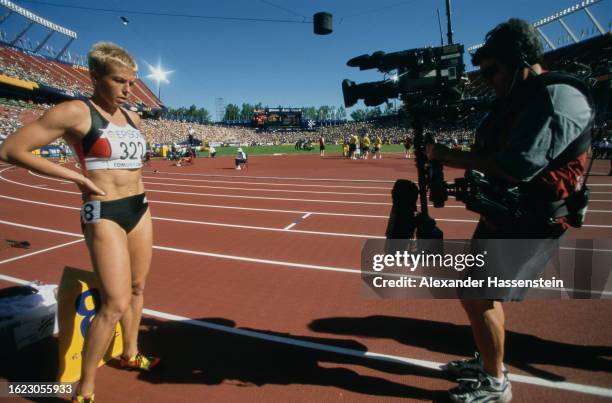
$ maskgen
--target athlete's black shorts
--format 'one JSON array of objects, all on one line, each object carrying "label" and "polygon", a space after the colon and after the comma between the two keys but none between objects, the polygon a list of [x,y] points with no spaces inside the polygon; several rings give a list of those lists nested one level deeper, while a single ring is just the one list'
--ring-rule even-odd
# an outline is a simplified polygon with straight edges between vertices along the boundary
[{"label": "athlete's black shorts", "polygon": [[106,219],[116,223],[128,233],[135,227],[146,212],[148,208],[148,202],[144,193],[120,199],[108,201],[90,201],[84,204],[81,208],[81,225],[83,232],[86,224],[94,223],[101,219]]}]

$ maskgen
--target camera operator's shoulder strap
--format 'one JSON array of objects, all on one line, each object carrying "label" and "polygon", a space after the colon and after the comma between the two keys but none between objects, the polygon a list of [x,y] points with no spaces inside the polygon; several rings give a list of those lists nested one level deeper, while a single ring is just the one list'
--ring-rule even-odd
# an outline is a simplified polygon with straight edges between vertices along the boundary
[{"label": "camera operator's shoulder strap", "polygon": [[[581,92],[585,97],[592,110],[594,103],[592,97],[591,91],[585,82],[574,76],[569,74],[558,72],[548,72],[539,75],[533,78],[534,84],[539,88],[543,88],[552,85],[565,84],[571,86]],[[553,166],[560,166],[576,158],[586,152],[590,147],[592,139],[592,135],[591,131],[594,120],[594,114],[593,112],[589,122],[581,134],[573,141],[566,148],[551,164]]]},{"label": "camera operator's shoulder strap", "polygon": [[[572,194],[566,199],[553,202],[547,206],[552,217],[559,217],[566,216],[568,224],[579,229],[583,223],[589,196],[589,190],[586,184],[590,171],[592,167],[593,159],[591,159],[580,189]],[[587,152],[592,142],[592,126],[594,121],[595,115],[593,110],[588,123],[580,135],[566,147],[564,151],[552,161],[549,167],[554,168],[560,167],[577,158]],[[559,84],[564,84],[572,86],[583,94],[592,110],[594,109],[594,104],[590,88],[581,80],[574,76],[562,73],[555,72],[541,74],[535,78],[536,82],[535,84],[544,87]]]}]

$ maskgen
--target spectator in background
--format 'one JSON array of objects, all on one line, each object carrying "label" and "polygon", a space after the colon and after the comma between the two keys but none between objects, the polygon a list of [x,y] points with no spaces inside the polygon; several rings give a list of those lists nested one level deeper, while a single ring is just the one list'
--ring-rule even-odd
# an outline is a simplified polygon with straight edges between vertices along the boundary
[{"label": "spectator in background", "polygon": [[381,135],[377,135],[374,142],[373,156],[373,160],[377,158],[377,155],[379,159],[382,159],[381,150],[382,144],[382,140],[380,136]]},{"label": "spectator in background", "polygon": [[247,162],[247,156],[245,152],[244,152],[242,148],[238,148],[236,157],[235,162],[235,169],[238,170],[242,170],[241,165],[245,164],[246,166]]},{"label": "spectator in background", "polygon": [[325,138],[322,134],[319,138],[319,139],[320,157],[324,157],[325,153]]},{"label": "spectator in background", "polygon": [[356,134],[352,134],[349,141],[349,158],[352,159],[356,159],[355,154],[355,153],[357,149],[358,138]]},{"label": "spectator in background", "polygon": [[404,142],[405,154],[405,158],[410,159],[411,157],[412,138],[411,137],[407,135],[405,138]]},{"label": "spectator in background", "polygon": [[369,155],[370,146],[371,142],[369,137],[367,133],[366,132],[363,136],[361,143],[362,154],[362,158],[367,160]]}]

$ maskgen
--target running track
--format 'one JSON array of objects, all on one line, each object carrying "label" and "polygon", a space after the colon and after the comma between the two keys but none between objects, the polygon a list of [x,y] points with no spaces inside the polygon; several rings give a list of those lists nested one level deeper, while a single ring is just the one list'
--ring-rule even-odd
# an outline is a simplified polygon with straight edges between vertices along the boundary
[{"label": "running track", "polygon": [[[473,348],[467,321],[456,300],[376,300],[363,297],[359,273],[359,256],[362,243],[368,238],[383,237],[390,205],[390,188],[396,178],[416,178],[414,165],[397,154],[378,161],[351,161],[334,157],[303,156],[251,157],[248,170],[233,171],[231,158],[199,159],[195,166],[177,168],[159,160],[145,170],[144,179],[154,219],[155,245],[152,268],[145,295],[145,316],[141,342],[143,350],[163,356],[163,368],[151,374],[127,373],[107,365],[99,371],[97,401],[244,401],[253,402],[442,400],[451,384],[436,369],[439,363],[470,354]],[[612,302],[605,300],[537,301],[507,305],[507,363],[512,374],[515,402],[606,401],[612,397]],[[91,268],[78,223],[80,197],[75,186],[4,165],[0,166],[0,239],[28,240],[33,246],[28,250],[0,247],[0,288],[31,280],[57,284],[64,266]],[[612,179],[607,175],[608,162],[596,161],[591,179],[593,193],[585,228],[570,233],[571,238],[612,238]],[[51,379],[56,364],[54,340],[28,348],[17,360],[0,364],[0,379],[38,381]],[[447,238],[468,238],[478,218],[451,200],[445,209],[432,210]],[[460,171],[446,170],[447,177],[458,176]]]}]

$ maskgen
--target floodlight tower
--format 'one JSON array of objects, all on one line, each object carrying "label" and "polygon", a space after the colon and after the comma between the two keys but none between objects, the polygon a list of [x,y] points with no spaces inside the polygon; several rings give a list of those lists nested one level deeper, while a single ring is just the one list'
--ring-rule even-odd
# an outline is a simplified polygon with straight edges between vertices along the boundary
[{"label": "floodlight tower", "polygon": [[[539,20],[532,24],[539,34],[543,43],[552,50],[556,50],[557,46],[548,37],[541,28],[554,22],[558,22],[571,40],[575,43],[581,42],[579,41],[583,40],[576,35],[564,19],[565,17],[583,10],[599,33],[599,35],[605,35],[606,31],[602,26],[590,9],[594,5],[604,0],[583,0],[583,1]],[[482,43],[468,47],[468,52],[473,53],[484,44]]]},{"label": "floodlight tower", "polygon": [[223,118],[225,114],[225,108],[226,108],[224,99],[221,97],[219,97],[215,99],[216,103],[216,108],[217,120],[218,122],[222,121]]},{"label": "floodlight tower", "polygon": [[156,67],[147,64],[150,71],[150,74],[146,77],[152,79],[156,82],[158,91],[158,98],[161,102],[161,82],[168,84],[171,82],[167,78],[169,74],[174,71],[164,71],[160,65]]}]

